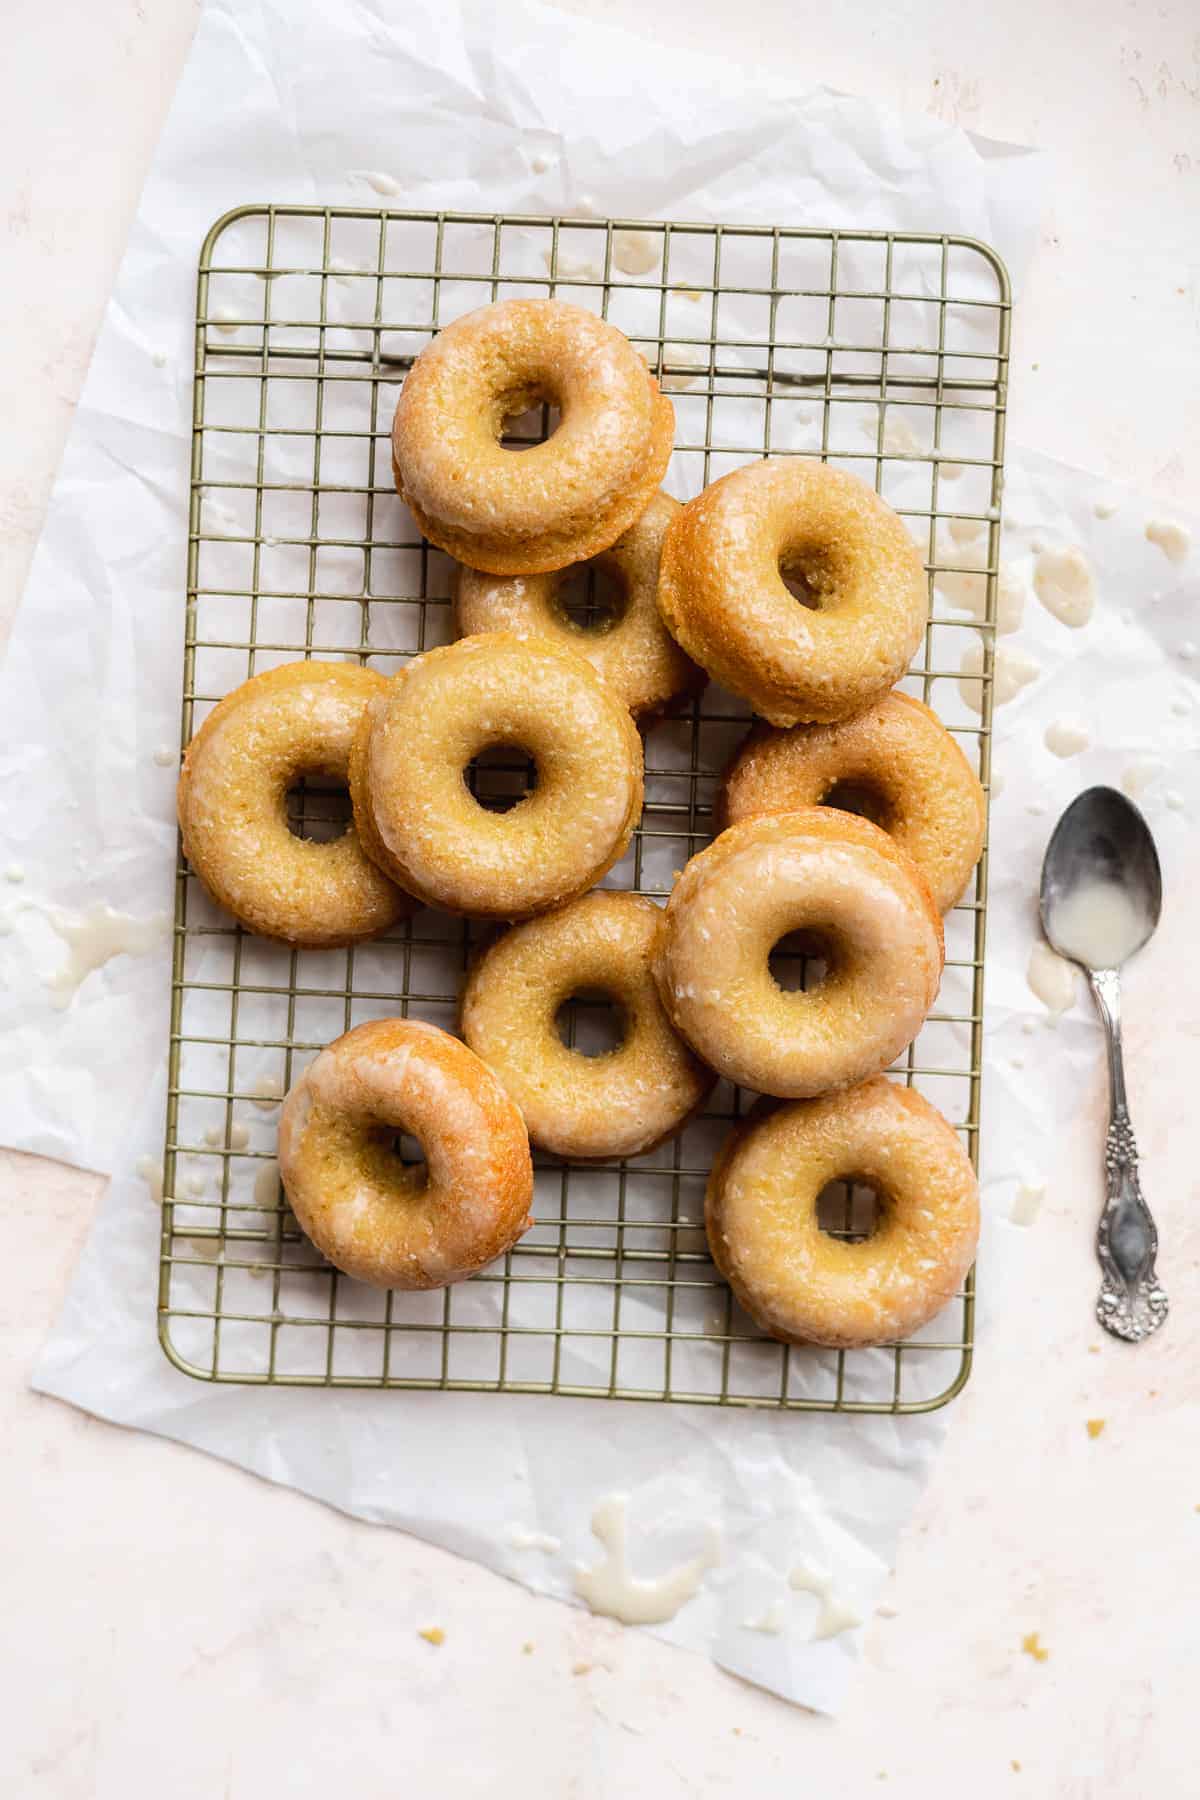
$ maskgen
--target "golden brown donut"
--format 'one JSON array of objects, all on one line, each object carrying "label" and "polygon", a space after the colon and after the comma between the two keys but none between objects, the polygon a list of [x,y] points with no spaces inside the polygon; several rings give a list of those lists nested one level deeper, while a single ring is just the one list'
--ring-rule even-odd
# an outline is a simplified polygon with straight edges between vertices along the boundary
[{"label": "golden brown donut", "polygon": [[[910,1336],[942,1309],[960,1288],[974,1259],[980,1229],[976,1176],[955,1132],[942,1115],[914,1090],[877,1076],[848,1090],[759,1111],[731,1135],[712,1170],[706,1194],[706,1225],[712,1258],[744,1308],[773,1338],[850,1348],[888,1343]],[[824,1187],[839,1180],[873,1187],[881,1200],[877,1228],[862,1242],[842,1241],[819,1228],[817,1201]]]},{"label": "golden brown donut", "polygon": [[[461,1042],[428,1023],[394,1018],[361,1024],[326,1047],[294,1083],[281,1109],[278,1148],[282,1184],[300,1226],[327,1259],[349,1275],[377,1286],[416,1289],[440,1288],[469,1277],[507,1251],[529,1226],[533,1183],[528,1138],[519,1113],[491,1070]],[[399,1132],[416,1137],[426,1160],[425,1175],[402,1163],[392,1147]]]},{"label": "golden brown donut", "polygon": [[386,678],[368,668],[303,660],[258,674],[220,701],[203,723],[186,750],[177,790],[177,810],[186,858],[214,899],[254,932],[298,945],[331,948],[379,934],[414,910],[412,901],[365,855],[355,827],[329,843],[301,839],[288,830],[286,793],[300,776],[319,775],[346,782],[351,741],[369,699],[386,688]]},{"label": "golden brown donut", "polygon": [[[662,557],[659,604],[667,626],[691,658],[775,725],[834,721],[858,712],[883,696],[905,672],[922,638],[928,613],[928,586],[920,555],[903,522],[871,488],[854,476],[812,460],[794,457],[753,462],[716,481],[685,506],[668,530]],[[785,585],[784,575],[803,581],[814,603],[802,605]]]},{"label": "golden brown donut", "polygon": [[[550,913],[512,928],[487,949],[470,972],[462,997],[462,1027],[467,1043],[493,1068],[520,1109],[534,1144],[574,1160],[637,1156],[675,1133],[704,1100],[715,1079],[675,1033],[661,1006],[650,967],[652,953],[664,928],[662,911],[650,900],[630,893],[594,892]],[[619,1046],[606,1054],[590,1056],[563,1043],[555,1024],[559,1007],[583,990],[601,992],[618,1002],[626,1032]]]},{"label": "golden brown donut", "polygon": [[[831,809],[811,808],[761,817],[731,827],[685,866],[666,907],[667,930],[655,955],[655,972],[664,1005],[676,1028],[711,1067],[739,1085],[781,1097],[806,1097],[861,1080],[889,1065],[915,1036],[936,997],[944,956],[941,918],[915,864],[886,834],[864,819]],[[813,991],[785,991],[768,968],[770,952],[782,938],[797,930],[813,933],[821,942],[829,973]]]},{"label": "golden brown donut", "polygon": [[987,810],[982,788],[963,751],[932,710],[910,696],[893,692],[859,715],[836,724],[754,729],[739,751],[724,778],[720,810],[723,821],[730,825],[752,816],[820,804],[837,806],[838,789],[854,789],[865,802],[870,817],[913,858],[926,880],[940,910],[946,912],[960,899],[982,850]]},{"label": "golden brown donut", "polygon": [[661,621],[657,601],[661,546],[668,525],[681,508],[678,501],[660,491],[632,527],[614,546],[589,560],[612,576],[622,590],[625,605],[616,618],[596,630],[577,625],[562,608],[560,597],[566,571],[502,577],[462,567],[457,570],[454,599],[456,629],[461,635],[502,629],[555,641],[585,657],[636,716],[660,711],[674,699],[703,685],[703,674],[674,641]]},{"label": "golden brown donut", "polygon": [[[396,485],[425,536],[465,565],[498,574],[538,573],[582,561],[609,547],[634,524],[660,484],[673,448],[674,412],[641,358],[618,329],[590,312],[557,300],[511,299],[482,308],[450,323],[422,352],[405,378],[391,432]],[[503,422],[544,401],[560,408],[560,423],[546,442],[518,451],[501,445]]]},{"label": "golden brown donut", "polygon": [[[503,918],[525,917],[562,903],[595,884],[625,852],[640,814],[643,788],[642,742],[627,710],[584,659],[542,640],[489,632],[431,650],[405,667],[367,707],[352,747],[349,788],[365,848],[385,872],[422,900],[452,912]],[[526,752],[537,764],[537,786],[507,813],[490,812],[478,804],[462,778],[470,761],[486,747],[507,745]]]}]

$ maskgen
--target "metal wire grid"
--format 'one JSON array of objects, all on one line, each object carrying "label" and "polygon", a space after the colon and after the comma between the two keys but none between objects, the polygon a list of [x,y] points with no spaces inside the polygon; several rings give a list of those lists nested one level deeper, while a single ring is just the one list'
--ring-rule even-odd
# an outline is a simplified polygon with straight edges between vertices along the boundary
[{"label": "metal wire grid", "polygon": [[[938,707],[987,786],[1010,301],[1005,271],[987,246],[957,237],[307,207],[244,207],[216,222],[202,249],[198,287],[182,744],[218,697],[252,673],[301,655],[344,657],[388,670],[448,636],[448,560],[423,541],[392,488],[388,436],[397,383],[424,341],[462,310],[513,293],[558,295],[599,310],[629,331],[675,399],[679,431],[672,489],[684,497],[754,455],[805,452],[865,473],[918,531],[936,589],[925,649],[905,686]],[[535,1227],[498,1266],[442,1294],[377,1293],[330,1269],[300,1234],[279,1187],[273,1157],[275,1098],[326,1041],[365,1018],[410,1012],[453,1028],[460,973],[479,938],[474,926],[426,911],[385,939],[340,952],[298,952],[251,937],[215,909],[181,857],[177,879],[158,1319],[163,1349],[180,1370],[216,1382],[487,1390],[889,1413],[933,1410],[962,1389],[972,1358],[973,1277],[954,1306],[913,1342],[863,1353],[791,1349],[762,1338],[713,1271],[702,1231],[702,1189],[716,1146],[746,1103],[723,1083],[707,1112],[669,1145],[635,1161],[578,1168],[537,1156]],[[645,817],[629,854],[605,883],[662,897],[682,863],[708,840],[715,780],[746,726],[747,710],[713,688],[697,703],[647,732]],[[938,1009],[894,1073],[940,1104],[975,1156],[978,1148],[987,852],[970,893],[947,920],[948,964]],[[326,836],[345,818],[345,799],[302,784],[292,796],[294,830]],[[868,1229],[870,1197],[846,1189],[822,1202],[827,1226],[848,1237]],[[521,790],[523,771],[504,761],[471,771],[485,805]],[[545,410],[516,426],[516,440],[546,432]],[[585,1044],[591,1023],[584,997],[569,1022]]]}]

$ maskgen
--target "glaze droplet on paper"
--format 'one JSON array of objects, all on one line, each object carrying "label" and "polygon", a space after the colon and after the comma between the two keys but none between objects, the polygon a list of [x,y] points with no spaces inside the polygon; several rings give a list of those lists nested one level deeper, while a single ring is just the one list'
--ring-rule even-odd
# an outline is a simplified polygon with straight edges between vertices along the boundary
[{"label": "glaze droplet on paper", "polygon": [[1098,501],[1092,506],[1095,517],[1100,520],[1107,520],[1114,516],[1118,508],[1116,502]]},{"label": "glaze droplet on paper", "polygon": [[152,1202],[161,1207],[163,1199],[163,1165],[160,1161],[149,1156],[143,1156],[135,1163],[135,1174],[146,1183]]},{"label": "glaze droplet on paper", "polygon": [[1136,759],[1125,768],[1120,777],[1120,787],[1131,798],[1136,799],[1148,788],[1162,771],[1163,765],[1160,759],[1148,756],[1143,756]]},{"label": "glaze droplet on paper", "polygon": [[396,197],[402,192],[399,182],[389,174],[379,171],[361,170],[351,172],[369,185],[375,193],[383,197]]},{"label": "glaze droplet on paper", "polygon": [[560,250],[556,255],[549,251],[544,253],[543,260],[547,269],[556,279],[568,282],[576,281],[585,282],[603,280],[603,271],[600,265],[589,259],[571,257]]},{"label": "glaze droplet on paper", "polygon": [[256,1078],[249,1091],[250,1102],[260,1110],[268,1111],[277,1106],[283,1098],[284,1090],[282,1079],[277,1075],[267,1074]]},{"label": "glaze droplet on paper", "polygon": [[612,242],[614,263],[622,272],[633,275],[643,274],[658,266],[660,259],[660,239],[656,233],[642,232],[627,229],[614,232]]},{"label": "glaze droplet on paper", "polygon": [[574,1589],[593,1611],[631,1625],[661,1623],[673,1618],[699,1588],[706,1572],[719,1561],[718,1535],[710,1526],[706,1547],[699,1555],[656,1579],[638,1579],[629,1571],[627,1547],[627,1496],[616,1493],[598,1502],[590,1522],[593,1535],[606,1547],[605,1559],[589,1568],[576,1565],[573,1576]]},{"label": "glaze droplet on paper", "polygon": [[802,1564],[791,1570],[788,1577],[789,1585],[792,1589],[813,1594],[820,1604],[812,1635],[812,1641],[826,1640],[861,1625],[863,1619],[834,1596],[832,1576],[812,1570],[806,1565]]},{"label": "glaze droplet on paper", "polygon": [[171,926],[170,916],[164,911],[141,919],[106,905],[99,905],[77,918],[58,909],[48,909],[46,915],[52,928],[68,947],[68,959],[47,979],[56,1007],[65,1010],[87,976],[117,956],[146,954],[167,940]]},{"label": "glaze droplet on paper", "polygon": [[[1000,706],[1009,702],[1040,673],[1040,665],[1031,657],[1014,646],[998,645],[995,650],[993,662],[993,705]],[[963,652],[958,681],[959,692],[966,705],[977,714],[982,714],[984,685],[981,679],[984,657],[982,642],[977,637]]]},{"label": "glaze droplet on paper", "polygon": [[1185,527],[1169,520],[1155,519],[1146,523],[1145,538],[1160,549],[1170,562],[1178,564],[1186,560],[1190,550],[1191,534]]},{"label": "glaze droplet on paper", "polygon": [[784,1602],[778,1599],[770,1604],[760,1616],[743,1621],[743,1628],[765,1635],[779,1635],[784,1629],[785,1617]]},{"label": "glaze droplet on paper", "polygon": [[[663,348],[662,359],[664,370],[661,383],[663,392],[681,391],[700,384],[707,372],[709,360],[707,350],[699,345],[688,343],[666,343]],[[695,368],[698,372],[694,374],[666,372],[668,365],[672,365],[677,369]]]},{"label": "glaze droplet on paper", "polygon": [[1184,811],[1186,803],[1183,795],[1176,790],[1167,790],[1163,796],[1166,806],[1171,810],[1178,812]]},{"label": "glaze droplet on paper", "polygon": [[255,1176],[253,1190],[254,1205],[262,1210],[273,1210],[278,1203],[279,1187],[279,1169],[277,1161],[272,1159],[262,1163]]},{"label": "glaze droplet on paper", "polygon": [[167,745],[162,745],[154,752],[153,759],[158,766],[169,767],[179,761],[179,754],[177,750]]},{"label": "glaze droplet on paper", "polygon": [[14,863],[8,865],[4,871],[5,879],[8,883],[16,885],[22,884],[25,879],[25,871],[22,865]]},{"label": "glaze droplet on paper", "polygon": [[1038,1182],[1021,1184],[1018,1188],[1009,1216],[1012,1223],[1022,1227],[1029,1227],[1035,1222],[1041,1210],[1045,1194],[1045,1184]]},{"label": "glaze droplet on paper", "polygon": [[560,1539],[554,1535],[536,1530],[513,1526],[508,1534],[510,1544],[516,1549],[540,1551],[549,1554],[557,1552],[560,1548]]},{"label": "glaze droplet on paper", "polygon": [[[886,453],[898,456],[925,456],[926,450],[914,433],[902,413],[888,413],[885,417],[882,445]],[[875,431],[868,426],[868,435],[875,436]]]},{"label": "glaze droplet on paper", "polygon": [[1036,940],[1031,948],[1026,977],[1029,988],[1046,1009],[1051,1022],[1055,1022],[1074,1005],[1077,988],[1076,972],[1072,963],[1057,954],[1043,940]]},{"label": "glaze droplet on paper", "polygon": [[996,628],[998,635],[1009,635],[1017,631],[1023,622],[1028,588],[1024,575],[1011,564],[1001,564],[997,585],[997,607]]},{"label": "glaze droplet on paper", "polygon": [[1090,735],[1087,728],[1080,721],[1064,718],[1050,723],[1044,734],[1045,745],[1057,757],[1066,758],[1079,754],[1090,746]]},{"label": "glaze droplet on paper", "polygon": [[1042,606],[1063,624],[1076,629],[1085,625],[1091,618],[1095,603],[1095,587],[1090,566],[1082,550],[1076,545],[1062,550],[1043,550],[1038,557],[1034,569],[1034,587]]}]

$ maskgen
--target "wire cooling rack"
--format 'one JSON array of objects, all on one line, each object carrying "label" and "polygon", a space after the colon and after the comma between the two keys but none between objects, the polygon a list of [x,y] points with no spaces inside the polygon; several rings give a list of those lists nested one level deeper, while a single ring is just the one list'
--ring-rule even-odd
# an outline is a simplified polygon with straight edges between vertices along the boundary
[{"label": "wire cooling rack", "polygon": [[[440,325],[490,299],[555,295],[604,313],[637,343],[675,401],[678,442],[667,485],[684,500],[728,470],[762,454],[813,454],[868,478],[910,524],[930,570],[933,607],[924,650],[903,686],[937,708],[987,786],[1010,301],[1005,271],[986,245],[949,236],[256,205],[218,220],[202,247],[198,286],[182,744],[219,697],[256,671],[304,656],[344,658],[393,672],[410,656],[449,638],[450,560],[424,542],[392,487],[388,428],[404,370]],[[208,1381],[544,1393],[862,1412],[930,1411],[962,1389],[971,1365],[973,1286],[912,1342],[859,1353],[789,1348],[763,1338],[713,1271],[703,1236],[703,1189],[715,1150],[747,1102],[721,1083],[707,1112],[664,1147],[630,1162],[580,1167],[536,1157],[535,1226],[501,1262],[469,1282],[432,1295],[372,1291],[331,1269],[300,1233],[280,1189],[274,1155],[278,1097],[325,1042],[364,1019],[408,1012],[453,1029],[461,975],[480,930],[427,910],[386,938],[335,953],[291,950],[246,934],[213,906],[181,857],[177,877],[158,1317],[162,1346],[178,1368]],[[697,704],[647,731],[645,817],[628,855],[605,882],[662,898],[685,861],[709,840],[716,779],[748,725],[743,705],[711,688]],[[936,1011],[892,1074],[927,1094],[977,1155],[987,853],[968,895],[947,920],[947,966]],[[345,822],[345,797],[301,784],[290,798],[295,831],[326,836]],[[867,1232],[874,1197],[843,1188],[822,1198],[821,1219],[836,1236]],[[527,777],[511,757],[469,772],[482,803],[502,807]],[[586,1049],[597,1019],[582,996],[566,1021]],[[514,424],[515,444],[552,425],[544,410]],[[789,976],[786,944],[777,965],[781,981],[804,979],[803,954]]]}]

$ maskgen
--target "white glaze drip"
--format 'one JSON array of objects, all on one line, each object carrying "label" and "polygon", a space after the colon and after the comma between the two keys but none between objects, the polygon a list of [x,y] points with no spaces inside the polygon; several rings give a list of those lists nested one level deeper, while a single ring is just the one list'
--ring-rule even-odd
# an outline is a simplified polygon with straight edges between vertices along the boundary
[{"label": "white glaze drip", "polygon": [[278,1200],[279,1172],[278,1163],[273,1159],[262,1163],[255,1176],[253,1190],[254,1204],[262,1210],[274,1210]]},{"label": "white glaze drip", "polygon": [[1044,1005],[1052,1023],[1056,1023],[1059,1017],[1073,1006],[1076,995],[1076,973],[1072,964],[1054,952],[1046,942],[1039,940],[1032,945],[1027,970],[1027,983],[1033,993]]},{"label": "white glaze drip", "polygon": [[554,1535],[536,1530],[513,1526],[509,1530],[508,1536],[510,1544],[518,1550],[532,1550],[553,1554],[560,1549],[560,1539]]},{"label": "white glaze drip", "polygon": [[1064,718],[1052,722],[1047,728],[1044,735],[1045,746],[1057,757],[1066,758],[1080,753],[1090,746],[1090,734],[1083,724],[1074,720]]},{"label": "white glaze drip", "polygon": [[1021,1184],[1014,1199],[1009,1217],[1013,1224],[1023,1227],[1031,1226],[1036,1220],[1040,1212],[1045,1194],[1045,1184],[1038,1182]]},{"label": "white glaze drip", "polygon": [[141,919],[101,904],[82,916],[74,917],[57,909],[48,909],[46,916],[53,929],[68,947],[68,958],[47,980],[56,1008],[65,1009],[87,976],[118,955],[144,955],[166,941],[170,931],[170,917],[165,911]]},{"label": "white glaze drip", "polygon": [[598,1502],[592,1517],[591,1530],[608,1552],[602,1561],[589,1568],[577,1565],[573,1577],[575,1590],[593,1611],[631,1625],[659,1623],[672,1619],[699,1588],[707,1570],[719,1561],[718,1535],[710,1526],[706,1548],[696,1557],[654,1580],[633,1577],[628,1566],[627,1541],[627,1496],[615,1493]]},{"label": "white glaze drip", "polygon": [[1047,611],[1068,627],[1080,628],[1090,620],[1095,604],[1095,587],[1090,566],[1082,550],[1076,545],[1060,551],[1045,550],[1038,556],[1034,572],[1034,587],[1040,601]]},{"label": "white glaze drip", "polygon": [[279,1076],[269,1074],[258,1077],[249,1089],[249,1097],[253,1105],[264,1111],[270,1111],[280,1103],[284,1094],[283,1082]]},{"label": "white glaze drip", "polygon": [[1172,564],[1182,563],[1188,556],[1191,543],[1191,533],[1184,527],[1169,520],[1155,519],[1146,523],[1145,538],[1160,549]]},{"label": "white glaze drip", "polygon": [[789,1585],[794,1590],[813,1594],[820,1604],[812,1636],[813,1641],[825,1640],[861,1625],[862,1619],[833,1595],[833,1577],[813,1570],[802,1564],[791,1570],[788,1577]]},{"label": "white glaze drip", "polygon": [[625,273],[635,275],[647,273],[658,265],[660,258],[659,239],[656,233],[622,230],[614,233],[612,238],[613,260],[616,266]]},{"label": "white glaze drip", "polygon": [[1148,788],[1161,772],[1163,765],[1159,759],[1148,756],[1136,758],[1121,774],[1120,785],[1123,791],[1131,798],[1136,799]]},{"label": "white glaze drip", "polygon": [[135,1174],[146,1183],[152,1202],[160,1207],[163,1200],[163,1167],[161,1162],[149,1156],[142,1156],[135,1164]]}]

